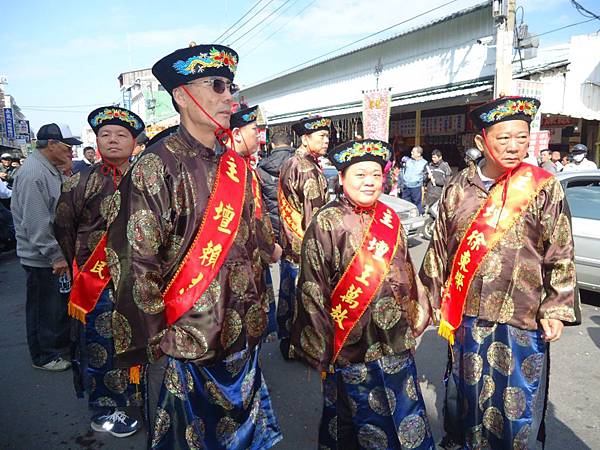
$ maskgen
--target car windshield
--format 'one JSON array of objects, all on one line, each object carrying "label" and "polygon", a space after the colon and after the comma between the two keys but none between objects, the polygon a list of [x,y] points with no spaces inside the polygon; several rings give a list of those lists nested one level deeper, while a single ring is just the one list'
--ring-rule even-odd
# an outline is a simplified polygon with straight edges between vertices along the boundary
[{"label": "car windshield", "polygon": [[589,180],[587,181],[579,181],[573,184],[569,183],[566,190],[566,195],[570,210],[573,217],[597,220],[600,220],[600,180]]}]

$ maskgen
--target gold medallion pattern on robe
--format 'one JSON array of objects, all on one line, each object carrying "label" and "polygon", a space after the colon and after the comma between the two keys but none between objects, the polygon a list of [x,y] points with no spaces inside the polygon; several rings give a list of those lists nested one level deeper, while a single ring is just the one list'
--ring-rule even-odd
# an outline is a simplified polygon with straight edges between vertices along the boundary
[{"label": "gold medallion pattern on robe", "polygon": [[504,389],[503,396],[504,412],[507,418],[512,421],[517,420],[521,418],[526,408],[526,397],[524,392],[521,388],[517,387],[508,387]]},{"label": "gold medallion pattern on robe", "polygon": [[88,357],[88,361],[90,366],[97,369],[100,368],[106,364],[108,356],[107,350],[101,345],[97,343],[91,343],[86,346],[86,350]]},{"label": "gold medallion pattern on robe", "polygon": [[155,195],[159,193],[163,185],[164,173],[164,163],[158,154],[149,153],[142,156],[133,167],[131,173],[131,177],[133,184],[138,190],[147,192],[151,195]]},{"label": "gold medallion pattern on robe", "polygon": [[249,335],[256,338],[260,337],[263,333],[267,326],[267,315],[264,310],[260,304],[255,304],[250,307],[246,313],[245,319],[246,325],[246,329]]},{"label": "gold medallion pattern on robe", "polygon": [[103,175],[98,171],[94,171],[89,177],[85,188],[84,197],[85,199],[89,199],[94,196],[98,194],[102,191],[103,185]]},{"label": "gold medallion pattern on robe", "polygon": [[112,369],[104,374],[103,381],[105,385],[109,390],[118,394],[124,393],[127,388],[129,381],[129,375],[127,369]]},{"label": "gold medallion pattern on robe", "polygon": [[78,184],[80,180],[81,174],[82,173],[78,172],[73,175],[64,181],[62,185],[62,192],[69,192]]},{"label": "gold medallion pattern on robe", "polygon": [[483,384],[478,400],[479,407],[483,412],[485,409],[486,403],[491,399],[495,391],[495,383],[492,377],[486,374],[487,375],[483,375]]},{"label": "gold medallion pattern on robe", "polygon": [[108,311],[97,316],[94,322],[94,327],[97,333],[104,338],[109,339],[112,337],[112,312]]},{"label": "gold medallion pattern on robe", "polygon": [[363,383],[366,379],[368,375],[368,370],[365,364],[359,363],[358,364],[354,364],[349,367],[342,372],[342,378],[345,384],[359,384]]},{"label": "gold medallion pattern on robe", "polygon": [[161,293],[160,286],[162,282],[161,276],[156,272],[152,271],[148,271],[143,274],[143,276],[135,279],[133,286],[133,299],[136,306],[146,314],[158,314],[164,310],[164,300]]},{"label": "gold medallion pattern on robe", "polygon": [[186,427],[185,436],[186,442],[190,450],[204,450],[205,448],[203,438],[205,431],[205,427],[204,423],[201,418],[195,417],[193,421]]},{"label": "gold medallion pattern on robe", "polygon": [[406,381],[405,390],[406,394],[410,400],[414,401],[418,401],[418,394],[416,384],[414,378],[411,376],[409,376]]},{"label": "gold medallion pattern on robe", "polygon": [[209,396],[211,402],[215,404],[228,411],[234,410],[234,405],[219,388],[215,383],[211,381],[207,381],[204,387]]},{"label": "gold medallion pattern on robe", "polygon": [[221,286],[217,278],[215,278],[208,287],[202,295],[196,302],[193,307],[193,310],[199,312],[206,312],[212,309],[219,299],[221,294]]},{"label": "gold medallion pattern on robe", "polygon": [[400,424],[398,431],[400,442],[404,448],[412,449],[419,447],[427,435],[427,426],[423,418],[417,414],[410,414],[404,418]]},{"label": "gold medallion pattern on robe", "polygon": [[538,381],[542,372],[544,360],[544,353],[537,353],[526,358],[521,364],[521,371],[525,379],[529,384],[534,383]]},{"label": "gold medallion pattern on robe", "polygon": [[513,373],[515,366],[515,360],[509,347],[501,342],[497,341],[492,343],[488,349],[487,355],[487,359],[490,366],[499,371],[502,375],[507,376],[511,375]]},{"label": "gold medallion pattern on robe", "polygon": [[336,208],[325,208],[316,216],[317,224],[323,231],[327,232],[332,231],[342,225],[343,219],[342,213]]},{"label": "gold medallion pattern on robe", "polygon": [[187,369],[183,369],[186,380],[182,379],[180,372],[177,368],[175,361],[170,361],[165,371],[164,380],[165,386],[170,393],[182,400],[185,400],[186,394],[194,390],[194,383],[192,375]]},{"label": "gold medallion pattern on robe", "polygon": [[175,345],[178,352],[182,358],[189,359],[197,359],[204,355],[208,350],[208,344],[205,335],[197,328],[190,325],[183,325],[181,326],[175,326]]},{"label": "gold medallion pattern on robe", "polygon": [[325,339],[311,326],[307,325],[302,330],[300,339],[301,347],[304,352],[311,357],[315,359],[321,359],[325,351]]},{"label": "gold medallion pattern on robe", "polygon": [[370,391],[368,397],[368,402],[371,409],[380,416],[390,416],[394,414],[396,406],[396,397],[394,391],[387,387],[377,386]]},{"label": "gold medallion pattern on robe", "polygon": [[158,445],[169,429],[171,425],[171,420],[170,416],[167,411],[160,407],[157,407],[155,415],[155,419],[153,431],[152,436],[152,440],[151,447],[153,448]]},{"label": "gold medallion pattern on robe", "polygon": [[119,259],[117,253],[111,248],[107,246],[105,249],[106,259],[114,286],[118,286],[120,281],[121,271],[121,267]]},{"label": "gold medallion pattern on robe", "polygon": [[131,344],[132,334],[130,325],[127,319],[121,314],[117,311],[113,311],[112,316],[113,338],[116,353],[121,353],[127,350]]},{"label": "gold medallion pattern on robe", "polygon": [[127,224],[127,236],[130,246],[137,252],[144,256],[152,256],[157,254],[159,246],[162,241],[161,231],[157,220],[152,211],[141,209],[132,214]]},{"label": "gold medallion pattern on robe", "polygon": [[235,435],[240,425],[233,419],[231,417],[225,416],[219,420],[216,427],[217,439],[220,445],[227,448],[232,446],[231,445],[235,439]]},{"label": "gold medallion pattern on robe", "polygon": [[483,418],[483,426],[487,429],[499,439],[502,439],[504,428],[503,417],[501,411],[497,408],[492,406],[487,408],[484,413]]},{"label": "gold medallion pattern on robe", "polygon": [[402,310],[400,306],[393,297],[384,297],[380,299],[372,307],[372,316],[375,323],[378,327],[384,330],[389,330],[399,321],[402,315]]},{"label": "gold medallion pattern on robe", "polygon": [[384,450],[388,448],[388,441],[386,433],[380,428],[371,424],[367,424],[360,427],[358,431],[358,441],[361,448],[368,450]]},{"label": "gold medallion pattern on robe", "polygon": [[481,378],[482,374],[483,366],[483,361],[481,356],[473,352],[469,352],[464,355],[464,372],[463,376],[466,383],[470,385],[474,385],[478,383]]},{"label": "gold medallion pattern on robe", "polygon": [[524,424],[515,437],[513,441],[513,450],[529,450],[529,445],[528,443],[531,431],[531,427],[530,424]]},{"label": "gold medallion pattern on robe", "polygon": [[324,258],[322,245],[315,239],[308,239],[304,241],[304,252],[303,257],[304,255],[317,273],[321,270],[321,262]]},{"label": "gold medallion pattern on robe", "polygon": [[226,310],[225,317],[222,330],[220,339],[222,346],[226,349],[232,346],[239,337],[241,333],[242,329],[242,321],[240,316],[238,312],[230,308]]},{"label": "gold medallion pattern on robe", "polygon": [[301,300],[304,308],[307,313],[311,314],[316,314],[324,305],[324,300],[322,291],[318,284],[314,282],[309,281],[302,284],[301,296]]}]

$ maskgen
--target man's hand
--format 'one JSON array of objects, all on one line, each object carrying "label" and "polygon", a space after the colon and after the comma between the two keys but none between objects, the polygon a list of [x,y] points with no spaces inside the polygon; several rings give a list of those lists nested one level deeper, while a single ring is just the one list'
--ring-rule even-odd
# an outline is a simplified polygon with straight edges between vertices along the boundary
[{"label": "man's hand", "polygon": [[271,263],[274,263],[278,261],[281,257],[282,253],[282,249],[280,245],[276,243],[275,242],[275,247],[272,255],[271,256]]},{"label": "man's hand", "polygon": [[52,264],[53,273],[59,276],[66,274],[70,279],[69,267],[66,261],[67,260],[61,260],[56,262]]},{"label": "man's hand", "polygon": [[547,342],[555,342],[561,337],[564,326],[563,322],[557,319],[540,319],[540,323],[542,327],[543,331],[543,339]]},{"label": "man's hand", "polygon": [[0,172],[0,179],[5,179],[7,177],[7,173],[4,172]]}]

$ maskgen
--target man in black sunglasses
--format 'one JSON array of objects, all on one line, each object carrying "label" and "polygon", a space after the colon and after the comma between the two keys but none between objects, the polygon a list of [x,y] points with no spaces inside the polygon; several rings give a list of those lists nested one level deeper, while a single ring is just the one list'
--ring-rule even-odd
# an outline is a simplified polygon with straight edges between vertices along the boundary
[{"label": "man in black sunglasses", "polygon": [[267,315],[253,276],[253,261],[259,254],[251,176],[242,157],[221,143],[231,138],[230,123],[233,94],[237,89],[233,82],[239,56],[231,49],[217,44],[192,46],[177,50],[158,61],[151,71],[170,94],[181,116],[181,122],[177,131],[149,146],[120,184],[120,210],[109,230],[106,251],[116,289],[116,302],[113,317],[116,363],[122,367],[142,366],[146,367],[149,442],[153,448],[270,448],[282,438],[258,361],[258,347],[267,324]]}]

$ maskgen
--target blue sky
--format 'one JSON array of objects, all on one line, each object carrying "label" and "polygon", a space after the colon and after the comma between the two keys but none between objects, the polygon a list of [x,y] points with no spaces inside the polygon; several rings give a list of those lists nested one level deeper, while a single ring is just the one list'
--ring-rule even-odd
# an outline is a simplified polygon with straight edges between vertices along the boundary
[{"label": "blue sky", "polygon": [[[117,78],[120,73],[130,70],[150,67],[162,56],[193,41],[200,43],[212,42],[255,4],[256,0],[186,1],[182,0],[131,2],[108,0],[102,2],[66,1],[56,2],[24,0],[20,2],[2,2],[3,25],[0,29],[0,74],[8,76],[7,92],[14,96],[36,131],[42,124],[55,121],[68,123],[75,134],[79,134],[89,112],[97,106],[112,103],[121,99]],[[415,2],[392,0],[263,0],[244,20],[259,12],[249,23],[225,41],[241,54],[236,80],[240,85],[249,85],[372,33],[446,3],[451,0],[422,0]],[[524,7],[525,19],[531,33],[540,33],[585,20],[567,0],[517,0],[517,4]],[[409,22],[358,46],[395,34],[480,2],[471,0],[456,0],[450,4]],[[540,37],[542,47],[568,41],[569,36],[599,31],[600,21],[594,21]],[[600,14],[600,0],[579,0],[588,9]]]}]

